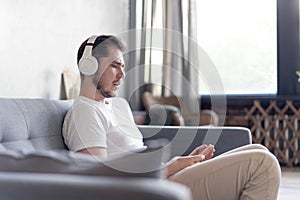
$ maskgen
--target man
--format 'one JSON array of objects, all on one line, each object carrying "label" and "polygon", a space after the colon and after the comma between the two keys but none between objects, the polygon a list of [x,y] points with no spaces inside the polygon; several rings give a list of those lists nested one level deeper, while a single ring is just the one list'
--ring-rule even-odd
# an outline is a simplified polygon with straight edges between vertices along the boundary
[{"label": "man", "polygon": [[[87,40],[79,47],[77,59],[81,76],[81,85],[79,97],[75,100],[72,108],[66,116],[63,128],[63,135],[67,146],[73,151],[94,155],[101,159],[106,159],[116,155],[121,155],[125,152],[145,149],[141,134],[134,123],[131,111],[127,102],[120,98],[116,98],[116,93],[121,81],[125,77],[124,68],[125,66],[123,57],[124,45],[121,40],[113,36],[93,36]],[[176,157],[166,164],[167,174],[167,179],[187,185],[191,189],[194,199],[255,199],[259,200],[266,199],[275,200],[277,197],[280,179],[280,168],[277,159],[264,147],[260,145],[248,145],[228,152],[212,159],[215,150],[212,145],[202,145],[197,148],[188,156]]]}]

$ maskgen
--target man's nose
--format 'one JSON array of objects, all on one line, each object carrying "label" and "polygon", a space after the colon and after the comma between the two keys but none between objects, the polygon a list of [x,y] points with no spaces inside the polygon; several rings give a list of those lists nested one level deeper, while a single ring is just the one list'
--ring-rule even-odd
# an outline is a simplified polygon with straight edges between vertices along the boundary
[{"label": "man's nose", "polygon": [[124,67],[120,67],[118,72],[118,76],[121,78],[125,78],[126,74],[125,76],[125,72],[123,68]]}]

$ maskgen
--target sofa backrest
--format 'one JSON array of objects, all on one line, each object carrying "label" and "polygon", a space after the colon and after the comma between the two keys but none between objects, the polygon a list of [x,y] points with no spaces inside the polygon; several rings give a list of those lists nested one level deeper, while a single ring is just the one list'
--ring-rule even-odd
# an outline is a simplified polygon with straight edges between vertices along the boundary
[{"label": "sofa backrest", "polygon": [[0,98],[0,150],[7,149],[26,152],[37,150],[46,150],[50,149],[55,150],[67,149],[63,141],[61,132],[63,120],[72,103],[71,101],[67,101],[44,99],[22,99]]},{"label": "sofa backrest", "polygon": [[142,133],[145,141],[150,140],[155,140],[159,138],[161,139],[164,138],[168,140],[171,147],[171,153],[170,157],[181,155],[187,155],[191,152],[197,147],[201,144],[214,144],[216,151],[214,154],[216,156],[233,149],[238,147],[252,143],[252,138],[251,133],[249,129],[244,127],[226,127],[218,126],[220,127],[208,126],[164,126],[162,129],[162,126],[149,126],[139,125],[139,129]]}]

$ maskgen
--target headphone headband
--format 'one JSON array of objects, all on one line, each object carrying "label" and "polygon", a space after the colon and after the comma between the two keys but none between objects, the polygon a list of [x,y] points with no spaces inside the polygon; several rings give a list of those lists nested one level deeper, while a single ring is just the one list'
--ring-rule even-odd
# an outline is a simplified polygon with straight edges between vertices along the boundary
[{"label": "headphone headband", "polygon": [[97,38],[97,37],[98,36],[94,35],[90,37],[87,42],[85,46],[84,53],[83,51],[83,56],[86,55],[91,55],[92,57],[92,49],[95,42]]}]

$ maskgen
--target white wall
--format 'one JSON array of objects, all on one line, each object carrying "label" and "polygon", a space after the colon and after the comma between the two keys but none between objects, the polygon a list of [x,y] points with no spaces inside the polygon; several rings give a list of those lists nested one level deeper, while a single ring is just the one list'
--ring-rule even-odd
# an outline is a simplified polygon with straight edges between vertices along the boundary
[{"label": "white wall", "polygon": [[65,68],[69,68],[73,70],[77,69],[76,61],[77,49],[84,40],[91,35],[104,33],[111,34],[117,34],[127,29],[127,20],[128,12],[127,0],[24,0],[0,0],[0,58],[1,62],[0,67],[0,97],[53,98],[58,100],[60,91],[60,78],[61,74]]}]

